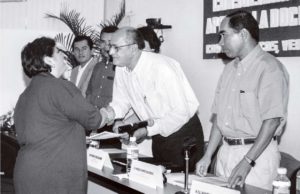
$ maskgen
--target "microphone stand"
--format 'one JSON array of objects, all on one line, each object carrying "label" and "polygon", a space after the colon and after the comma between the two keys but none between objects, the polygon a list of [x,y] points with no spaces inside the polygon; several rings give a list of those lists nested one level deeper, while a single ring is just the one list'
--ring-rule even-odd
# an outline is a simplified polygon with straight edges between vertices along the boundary
[{"label": "microphone stand", "polygon": [[183,192],[187,194],[188,192],[188,184],[189,168],[189,151],[187,150],[185,150],[185,167],[186,165],[185,174],[185,181],[184,190]]},{"label": "microphone stand", "polygon": [[184,189],[181,191],[176,192],[175,194],[188,194],[189,190],[188,189],[188,184],[189,168],[189,150],[187,149],[186,148],[184,152],[185,156],[185,176]]},{"label": "microphone stand", "polygon": [[192,149],[195,145],[196,147],[196,138],[194,137],[186,137],[184,140],[183,147],[185,159],[185,176],[184,189],[180,191],[178,191],[174,194],[188,194],[189,192],[188,185],[189,167],[189,161],[190,157],[189,154],[192,154]]}]

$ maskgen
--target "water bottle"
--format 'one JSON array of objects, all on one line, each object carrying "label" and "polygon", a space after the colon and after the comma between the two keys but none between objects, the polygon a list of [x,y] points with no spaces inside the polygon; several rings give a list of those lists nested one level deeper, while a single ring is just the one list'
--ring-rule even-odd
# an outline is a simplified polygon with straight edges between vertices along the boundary
[{"label": "water bottle", "polygon": [[126,171],[128,175],[131,169],[131,165],[133,160],[138,160],[139,150],[138,151],[138,146],[136,142],[136,137],[130,137],[130,140],[128,145],[127,146],[127,160]]},{"label": "water bottle", "polygon": [[286,175],[287,171],[287,169],[281,167],[277,169],[277,174],[278,174],[276,178],[275,179],[272,184],[273,186],[273,194],[290,194],[290,189],[291,183],[289,179]]},{"label": "water bottle", "polygon": [[300,168],[297,172],[296,179],[296,188],[297,194],[300,194]]}]

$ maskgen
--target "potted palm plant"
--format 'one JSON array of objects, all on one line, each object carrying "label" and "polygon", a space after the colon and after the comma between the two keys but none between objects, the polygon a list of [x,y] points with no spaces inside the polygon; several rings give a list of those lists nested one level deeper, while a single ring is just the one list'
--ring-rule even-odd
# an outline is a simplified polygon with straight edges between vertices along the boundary
[{"label": "potted palm plant", "polygon": [[[74,38],[79,35],[83,35],[90,36],[95,44],[94,48],[96,52],[100,52],[99,44],[100,42],[100,31],[95,30],[92,26],[86,24],[85,18],[80,15],[80,13],[75,10],[69,10],[66,5],[65,7],[61,9],[59,16],[49,13],[46,14],[46,17],[58,20],[62,22],[67,25],[67,26],[72,32],[67,34],[61,33],[58,34],[53,38],[60,43],[65,46],[68,51],[65,53],[68,55],[70,62],[74,67],[78,65],[72,53],[72,43]],[[101,29],[107,26],[118,26],[121,21],[125,15],[125,0],[122,0],[119,13],[115,14],[110,20],[100,21],[98,25]]]}]

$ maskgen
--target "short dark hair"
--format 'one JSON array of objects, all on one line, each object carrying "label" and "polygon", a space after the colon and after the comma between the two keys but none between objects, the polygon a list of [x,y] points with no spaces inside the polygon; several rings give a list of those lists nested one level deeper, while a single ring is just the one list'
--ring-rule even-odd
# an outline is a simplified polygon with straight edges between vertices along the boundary
[{"label": "short dark hair", "polygon": [[237,31],[239,31],[243,29],[244,28],[248,30],[248,31],[251,35],[256,41],[257,43],[259,40],[259,27],[258,23],[254,17],[253,18],[252,14],[244,10],[239,10],[237,11],[232,13],[226,16],[228,19],[229,17],[229,26]]},{"label": "short dark hair", "polygon": [[100,34],[101,37],[102,33],[112,33],[116,31],[117,29],[118,31],[118,27],[116,26],[107,26],[103,27]]},{"label": "short dark hair", "polygon": [[49,38],[45,37],[35,39],[33,42],[28,43],[23,49],[21,53],[21,56],[22,66],[25,73],[30,78],[42,72],[51,72],[51,66],[50,66],[44,62],[44,57],[47,56],[52,57],[56,43],[55,43],[54,39]]},{"label": "short dark hair", "polygon": [[158,35],[154,32],[153,28],[152,28],[148,26],[143,26],[145,27],[141,27],[137,29],[142,35],[144,39],[145,40],[150,43],[149,44],[150,48],[154,50],[154,52],[158,53],[160,50],[161,42],[157,36]]},{"label": "short dark hair", "polygon": [[144,49],[145,45],[144,40],[142,35],[137,29],[133,28],[130,28],[126,30],[126,36],[125,41],[129,44],[135,43],[137,44],[139,49],[141,50]]},{"label": "short dark hair", "polygon": [[74,49],[74,45],[75,43],[80,41],[85,40],[87,41],[88,45],[90,48],[91,49],[93,48],[93,44],[94,44],[92,39],[88,36],[84,35],[78,35],[80,36],[76,36],[73,41],[72,45],[72,49]]}]

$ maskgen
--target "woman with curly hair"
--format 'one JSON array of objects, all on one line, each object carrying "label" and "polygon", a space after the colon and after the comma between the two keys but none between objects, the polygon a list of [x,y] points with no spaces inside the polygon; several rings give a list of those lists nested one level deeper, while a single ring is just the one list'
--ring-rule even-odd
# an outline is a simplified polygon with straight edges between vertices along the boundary
[{"label": "woman with curly hair", "polygon": [[53,39],[45,37],[41,37],[26,45],[23,49],[21,55],[23,69],[26,75],[32,79],[29,85],[19,97],[15,110],[15,122],[17,137],[20,148],[16,161],[14,172],[14,184],[16,193],[29,194],[54,194],[52,193],[65,194],[69,193],[76,194],[81,194],[86,193],[87,185],[87,170],[86,147],[85,129],[97,129],[102,125],[105,120],[101,113],[84,99],[81,93],[74,84],[65,80],[60,78],[68,68],[67,57],[61,46],[57,44]]}]

